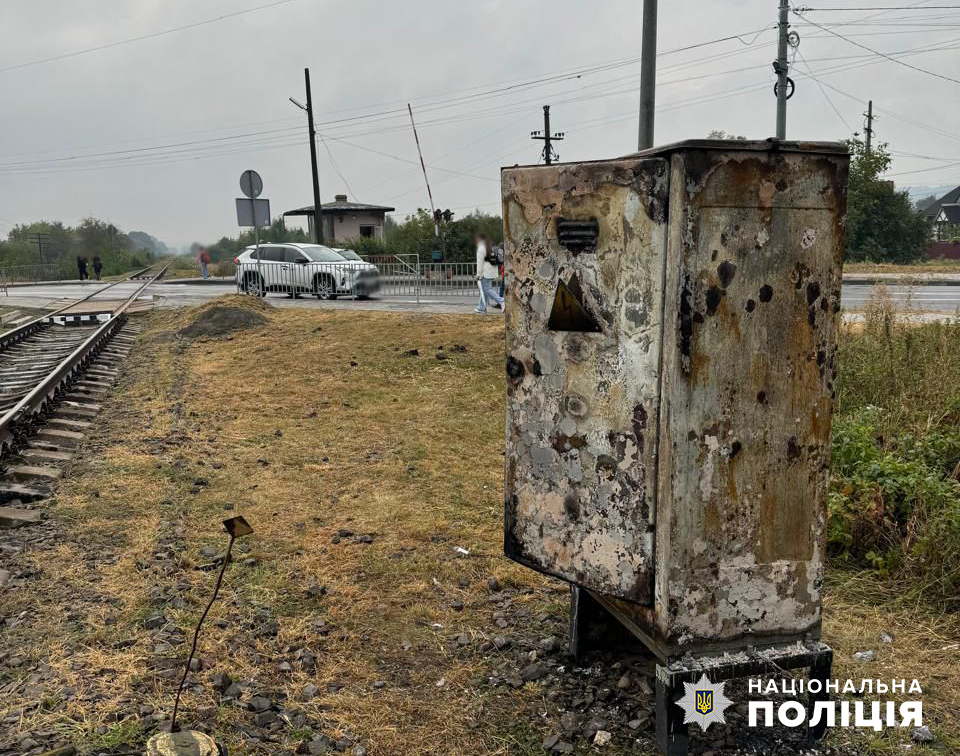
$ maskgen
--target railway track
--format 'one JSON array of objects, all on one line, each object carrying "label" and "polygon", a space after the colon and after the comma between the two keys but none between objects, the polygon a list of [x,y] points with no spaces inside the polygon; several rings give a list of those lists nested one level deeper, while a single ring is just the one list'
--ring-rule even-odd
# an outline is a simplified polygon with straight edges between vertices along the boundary
[{"label": "railway track", "polygon": [[[100,402],[113,385],[121,362],[129,354],[140,327],[127,321],[126,311],[139,295],[166,271],[165,265],[115,309],[108,321],[98,325],[63,326],[51,323],[50,318],[63,310],[55,311],[0,336],[0,527],[13,527],[39,522],[42,516],[35,503],[49,497],[62,468],[72,457],[100,409]],[[90,300],[120,282],[113,282],[80,301]]]},{"label": "railway track", "polygon": [[157,264],[152,265],[144,269],[131,274],[126,280],[145,280],[149,279],[154,280],[160,280],[164,275],[170,264],[164,265],[160,272],[152,278],[150,272],[155,268]]}]

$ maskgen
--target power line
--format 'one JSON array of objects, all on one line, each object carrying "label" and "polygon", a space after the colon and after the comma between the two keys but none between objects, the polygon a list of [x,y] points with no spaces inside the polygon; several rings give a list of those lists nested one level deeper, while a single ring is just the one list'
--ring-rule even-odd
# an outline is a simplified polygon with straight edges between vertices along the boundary
[{"label": "power line", "polygon": [[[485,92],[476,93],[467,97],[486,99],[506,92],[529,87],[535,84],[552,83],[571,78],[578,78],[591,71],[610,70],[611,68],[624,66],[637,62],[638,58],[627,58],[598,64],[588,69],[583,69],[576,71],[572,75],[564,77],[552,76],[545,79],[524,82],[521,84],[506,88],[501,91]],[[744,38],[750,33],[738,35],[729,35],[718,39],[665,51],[661,54],[665,55],[686,50],[698,48],[723,41],[727,41],[735,39],[746,45],[753,44],[761,33],[773,27],[768,27],[753,33],[755,38],[748,41]],[[456,99],[434,103],[428,107],[432,110],[438,110],[456,104],[456,100],[465,98],[456,98]],[[707,61],[731,56],[749,50],[742,50],[724,53],[699,59],[701,61]],[[349,120],[365,120],[369,121],[377,116],[386,114],[391,111],[385,111],[381,113],[376,113],[359,116]],[[666,67],[662,70],[672,70],[689,67],[698,61],[691,61],[684,64]],[[688,81],[698,78],[705,78],[716,74],[706,74],[699,77],[691,77],[674,81],[664,82],[664,86],[678,81]],[[63,160],[99,156],[104,153],[93,153],[86,155],[75,155],[68,158],[59,158]],[[148,151],[165,149],[171,145],[156,145],[138,149]],[[251,134],[238,134],[221,138],[225,140],[240,139]],[[290,119],[276,119],[272,121],[261,121],[256,124],[261,124],[281,122],[286,122]],[[182,134],[202,133],[219,130],[217,129],[209,129],[202,131],[182,132]],[[195,142],[175,143],[175,145],[200,143],[214,140],[196,140]],[[252,132],[256,134],[275,133],[282,130]],[[37,153],[18,153],[6,157],[15,157],[20,155],[39,154]],[[436,120],[423,122],[425,126],[430,124],[442,122]],[[111,144],[121,144],[125,142],[104,143],[96,146],[107,146]],[[328,120],[321,125],[331,125],[337,122]],[[627,80],[636,77],[632,75],[627,77],[622,76],[620,80]],[[365,133],[383,133],[387,130],[382,130]],[[395,116],[379,120],[392,120]],[[402,116],[402,111],[398,111],[397,116]],[[406,127],[398,125],[397,129]],[[124,140],[128,143],[135,140]],[[32,163],[41,161],[28,161]],[[746,69],[735,69],[738,71]],[[604,83],[599,81],[598,85]]]},{"label": "power line", "polygon": [[357,201],[358,196],[355,194],[346,178],[340,169],[329,146],[321,133],[317,132],[317,137],[327,152],[331,165],[346,187],[351,196]]},{"label": "power line", "polygon": [[894,173],[884,174],[885,177],[892,177],[922,173],[948,169],[960,166],[960,161],[954,163],[912,171],[907,171]]},{"label": "power line", "polygon": [[[286,130],[271,130],[266,132],[252,132],[251,134],[237,135],[222,139],[237,140],[243,137],[246,141],[232,141],[232,143],[220,143],[210,144],[211,140],[198,140],[194,142],[174,143],[179,146],[184,144],[191,145],[195,144],[206,145],[201,147],[190,146],[186,148],[148,155],[136,154],[132,156],[126,155],[129,151],[119,151],[127,156],[108,159],[126,165],[152,165],[164,162],[181,162],[185,159],[193,160],[235,153],[244,151],[233,149],[238,146],[248,148],[255,144],[269,144],[264,149],[287,146],[284,142],[289,137],[281,136],[269,136],[269,134]],[[728,96],[734,96],[764,89],[765,82],[756,84],[699,96],[671,103],[661,110],[665,111],[674,110],[692,105],[724,99]],[[449,123],[475,119],[481,116],[490,115],[499,116],[519,111],[526,113],[526,108],[508,105],[508,109],[496,108],[487,113],[473,111],[469,116],[440,119],[424,123]],[[31,171],[27,168],[18,164],[18,168],[0,168],[2,173],[25,175],[28,171],[36,175],[42,173],[69,172],[49,170],[51,166],[30,161],[29,165],[40,170]],[[623,91],[569,98],[560,102],[567,103],[580,102],[620,94],[633,94],[633,89]],[[823,73],[827,74],[850,70],[856,67],[875,64],[874,56],[860,56],[871,58],[855,66],[838,66]],[[92,156],[73,156],[76,160],[71,162],[71,167],[80,170],[92,170],[96,168],[88,161],[83,164],[84,159]],[[912,54],[917,52],[934,51],[944,48],[942,44],[938,47],[922,47],[893,54]],[[163,160],[164,156],[183,154],[188,157],[171,160]],[[394,129],[382,129],[359,133],[364,134],[383,133]],[[216,153],[202,154],[196,153],[210,149],[217,149]],[[687,77],[687,79],[675,80],[667,83],[702,77]],[[611,123],[616,122],[617,118],[610,118],[607,122]],[[140,158],[142,162],[134,163],[133,158]],[[104,167],[117,167],[109,163]],[[268,136],[256,136],[266,134]],[[340,136],[352,136],[349,134]]]},{"label": "power line", "polygon": [[949,157],[937,156],[931,156],[914,153],[905,152],[891,149],[888,151],[893,155],[897,155],[905,157],[910,157],[918,159],[929,160],[940,162],[946,161],[951,162],[960,160],[960,157],[953,156]]},{"label": "power line", "polygon": [[[276,134],[285,134],[298,131],[299,127],[288,128],[263,130],[212,138],[169,143],[139,148],[82,154],[77,154],[61,157],[0,163],[0,171],[8,172],[19,167],[29,167],[44,168],[59,163],[70,163],[86,161],[96,158],[105,158],[134,155],[139,156],[144,153],[169,154],[176,152],[189,152],[189,150],[172,150],[172,148],[189,147],[196,145],[206,145],[214,147],[221,143],[232,142],[223,147],[231,147],[238,144],[249,144],[266,140],[254,139],[245,142],[237,141]],[[469,121],[488,114],[497,114],[513,112],[524,109],[513,107],[523,103],[508,103],[507,107],[514,110],[505,110],[499,106],[489,111],[474,111],[450,118],[425,121],[423,125],[429,125],[446,122]],[[622,77],[567,91],[572,93],[632,77]],[[392,128],[363,132],[354,135],[381,133],[406,127],[397,126]],[[688,78],[665,82],[665,85],[704,77],[688,77]],[[697,45],[691,45],[682,49],[689,49],[710,43],[701,43]],[[431,109],[438,110],[446,106],[438,103]],[[571,98],[562,102],[575,102],[578,98]],[[726,72],[705,75],[705,76],[718,75]],[[740,37],[724,37],[725,40]],[[328,139],[333,136],[327,131]],[[678,67],[688,67],[691,63]],[[595,99],[591,96],[585,99]]]},{"label": "power line", "polygon": [[[63,162],[69,161],[71,169],[86,170],[93,170],[98,167],[91,163],[98,157],[114,156],[107,159],[121,161],[123,165],[107,165],[104,167],[122,167],[137,165],[152,165],[167,162],[179,162],[230,154],[237,154],[238,150],[232,149],[238,146],[247,147],[256,144],[267,144],[262,149],[272,149],[289,146],[285,143],[286,137],[280,135],[285,133],[288,129],[273,129],[210,139],[198,140],[153,146],[139,150],[119,150],[106,153],[95,153],[84,155],[77,155],[58,159]],[[489,115],[500,116],[515,112],[523,112],[526,108],[520,103],[509,103],[486,111],[460,114],[431,121],[425,121],[423,125],[454,123]],[[767,84],[763,83],[758,86],[747,86],[703,96],[695,97],[669,104],[664,110],[673,110],[691,105],[719,100],[765,88]],[[12,166],[30,166],[40,169],[34,173],[56,172],[48,169],[50,161],[23,161],[19,163],[8,164],[6,170],[0,169],[10,175],[16,173],[25,174],[27,170],[18,170]],[[602,97],[633,94],[632,88],[618,92],[616,91],[568,98],[561,103],[581,102]],[[633,76],[627,76],[575,89],[571,92],[580,92],[617,81],[629,80]],[[709,74],[672,80],[663,84],[668,84],[727,73],[722,71]],[[740,50],[707,57],[706,60],[728,57],[748,50]],[[941,46],[904,51],[903,54],[915,52],[934,51],[945,48]],[[385,133],[397,127],[390,127],[361,133],[366,134]],[[844,70],[850,70],[856,66],[839,66],[826,73]],[[697,63],[688,62],[667,68],[685,68]],[[164,159],[166,156],[181,154],[186,156],[173,159]],[[689,46],[685,49],[705,46],[708,42]],[[871,65],[874,61],[867,60],[858,65]],[[435,109],[440,110],[443,104],[437,103]],[[866,48],[872,57],[876,52]],[[170,151],[171,147],[187,147]],[[344,136],[357,136],[361,134],[345,134]],[[608,123],[616,122],[616,119],[608,119]],[[326,133],[327,138],[333,138],[332,134]],[[139,163],[134,162],[133,158],[141,159]],[[406,161],[413,166],[417,164],[412,161]],[[203,153],[211,150],[218,152]]]},{"label": "power line", "polygon": [[849,12],[872,11],[914,10],[956,10],[960,9],[960,5],[954,5],[950,6],[877,6],[867,7],[827,8],[817,8],[806,6],[802,6],[794,9],[795,13],[816,12]]},{"label": "power line", "polygon": [[[883,107],[877,106],[876,109],[888,116],[940,136],[960,141],[960,134],[954,134],[901,114],[895,112]],[[862,104],[862,99],[826,82],[822,82],[825,86],[833,91],[857,102]]]},{"label": "power line", "polygon": [[847,129],[849,133],[854,131],[828,95],[818,78],[813,74],[812,70],[798,47],[797,52],[798,56],[806,68],[806,73],[816,84],[831,108]]},{"label": "power line", "polygon": [[[473,104],[479,101],[502,95],[510,92],[558,82],[578,79],[591,74],[637,64],[641,61],[640,55],[632,58],[621,59],[559,74],[552,75],[451,99],[420,105],[419,112],[432,112],[458,103]],[[753,45],[762,33],[773,27],[765,27],[761,29],[736,35],[730,35],[700,43],[688,45],[663,52],[663,55],[692,50],[722,42],[736,40],[747,46]],[[396,108],[368,114],[335,119],[319,122],[318,126],[328,126],[385,116],[392,117],[402,117],[406,112],[406,108]],[[744,38],[753,33],[755,37],[749,42],[745,42]]]},{"label": "power line", "polygon": [[[435,101],[424,106],[424,112],[446,109],[460,103],[464,104],[494,97],[498,97],[511,92],[583,77],[590,74],[632,65],[639,62],[639,57],[617,59],[603,62],[578,69],[569,69],[561,74],[554,74],[544,77],[515,83],[510,86],[478,92],[465,96]],[[661,55],[666,55],[696,49],[726,41],[736,40],[747,46],[752,45],[767,28],[735,35],[729,35],[716,39],[663,51]],[[406,113],[406,109],[397,109],[320,122],[316,125],[336,128],[340,125],[360,121],[373,122],[377,120],[388,121],[403,117]],[[81,150],[110,146],[114,144],[128,144],[139,140],[125,140],[121,141],[77,148]],[[166,136],[180,136],[222,130],[221,128],[171,134]],[[276,119],[269,121],[263,121],[242,125],[247,126],[293,121],[292,119]],[[497,85],[476,85],[478,86],[453,91],[446,94],[454,94]],[[8,158],[53,152],[48,151],[17,153],[4,156]],[[93,153],[84,156],[74,155],[60,160],[99,156],[113,153]],[[157,145],[138,149],[143,151],[164,149],[172,145]],[[339,111],[326,111],[335,113],[368,108],[377,106],[365,106],[361,108],[350,108]],[[707,60],[730,56],[729,52],[716,56],[709,56],[703,60]],[[220,139],[235,139],[244,137],[249,134],[239,134],[226,137]],[[430,95],[414,101],[420,102],[442,96]],[[673,69],[687,67],[696,63],[691,62],[677,66],[667,67]],[[208,140],[198,140],[194,142],[176,143],[172,146],[197,143]],[[281,130],[253,132],[257,134],[274,133]],[[752,40],[746,41],[747,36],[754,35]],[[250,12],[254,9],[237,13]],[[294,0],[284,0],[291,3]],[[212,21],[198,23],[208,23]]]},{"label": "power line", "polygon": [[199,140],[188,141],[148,147],[103,152],[31,161],[20,161],[9,163],[0,163],[0,168],[13,167],[23,165],[40,165],[50,163],[56,163],[93,158],[100,157],[110,157],[148,152],[186,146],[224,142],[230,140],[267,135],[300,131],[300,127],[289,127],[291,128],[278,129]]},{"label": "power line", "polygon": [[[958,84],[960,84],[960,80],[909,64],[854,41],[817,23],[804,19],[809,23],[849,43],[874,54],[908,68],[923,73]],[[794,12],[799,14],[799,10]]]},{"label": "power line", "polygon": [[12,71],[104,50],[175,33],[194,28],[219,22],[227,19],[252,13],[297,1],[299,0],[275,0],[274,2],[242,10],[224,14],[220,16],[189,24],[101,45],[94,47],[0,68],[0,74]]},{"label": "power line", "polygon": [[[398,161],[419,166],[419,162],[412,160],[354,143],[338,137],[327,135],[327,138],[342,143],[360,150],[383,156]],[[499,179],[494,179],[484,176],[446,169],[430,165],[429,167],[433,170],[455,175],[499,183]]]}]

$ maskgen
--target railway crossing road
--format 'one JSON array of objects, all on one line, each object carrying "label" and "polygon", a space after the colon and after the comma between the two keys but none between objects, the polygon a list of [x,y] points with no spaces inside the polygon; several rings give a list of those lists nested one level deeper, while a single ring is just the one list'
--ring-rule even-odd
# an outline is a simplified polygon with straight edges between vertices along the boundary
[{"label": "railway crossing road", "polygon": [[[472,295],[432,292],[425,288],[418,304],[412,295],[375,297],[367,300],[339,299],[335,301],[321,301],[305,295],[293,300],[281,293],[269,293],[267,302],[278,307],[323,307],[327,308],[448,313],[471,313],[476,303]],[[911,286],[889,283],[886,288],[895,304],[946,317],[954,315],[960,310],[960,285],[922,284]],[[164,307],[193,306],[225,294],[236,293],[232,280],[201,283],[161,280],[151,286],[148,296],[154,296],[154,305]],[[0,304],[16,308],[42,308],[57,300],[83,297],[100,287],[102,283],[41,284],[10,287],[8,297],[0,297]],[[846,282],[842,290],[842,304],[845,310],[854,312],[862,308],[874,289],[870,283]],[[111,291],[111,297],[122,298],[131,295],[140,284],[132,281],[117,284]]]}]

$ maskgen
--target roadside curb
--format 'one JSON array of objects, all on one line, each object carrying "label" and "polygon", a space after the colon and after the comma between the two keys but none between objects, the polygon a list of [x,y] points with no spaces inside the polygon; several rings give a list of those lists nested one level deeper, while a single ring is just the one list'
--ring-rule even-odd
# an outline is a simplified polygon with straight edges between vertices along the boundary
[{"label": "roadside curb", "polygon": [[960,286],[960,274],[950,277],[942,275],[915,274],[843,274],[843,284],[865,285],[888,284],[908,286]]},{"label": "roadside curb", "polygon": [[235,276],[228,277],[221,277],[217,278],[211,277],[207,279],[197,278],[171,278],[162,280],[162,284],[205,285],[235,285]]}]

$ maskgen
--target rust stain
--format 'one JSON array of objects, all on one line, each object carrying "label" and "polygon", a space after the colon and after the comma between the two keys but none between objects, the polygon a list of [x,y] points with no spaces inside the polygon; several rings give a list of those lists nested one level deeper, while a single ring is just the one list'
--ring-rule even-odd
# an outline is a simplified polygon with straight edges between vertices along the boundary
[{"label": "rust stain", "polygon": [[758,192],[758,205],[762,208],[768,208],[772,207],[774,195],[776,194],[776,185],[771,182],[767,181],[761,183]]}]

